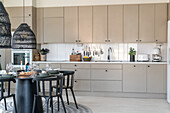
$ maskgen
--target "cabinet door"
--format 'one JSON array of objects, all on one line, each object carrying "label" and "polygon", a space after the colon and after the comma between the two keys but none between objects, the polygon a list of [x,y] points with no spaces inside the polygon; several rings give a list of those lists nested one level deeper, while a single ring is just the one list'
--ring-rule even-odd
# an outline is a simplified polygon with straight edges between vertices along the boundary
[{"label": "cabinet door", "polygon": [[64,10],[64,17],[65,21],[64,19],[65,24],[64,22],[65,28],[64,26],[65,30],[65,42],[76,42],[77,39],[78,41],[78,8],[76,7],[66,7]]},{"label": "cabinet door", "polygon": [[164,93],[164,65],[148,65],[147,68],[147,92],[152,93]]},{"label": "cabinet door", "polygon": [[90,86],[91,88],[90,83],[90,81],[88,80],[75,80],[74,85],[74,90],[77,91],[90,91],[91,90]]},{"label": "cabinet door", "polygon": [[37,8],[36,12],[37,10],[36,17],[36,30],[37,32],[36,33],[37,43],[41,43],[39,44],[43,43],[44,33],[44,26],[43,28],[44,24],[44,17],[43,19],[44,15],[44,11],[43,10],[45,9],[41,8]]},{"label": "cabinet door", "polygon": [[[9,13],[8,11],[10,17],[13,18],[17,18],[22,17],[23,19],[23,7],[10,7],[9,9]],[[31,17],[32,15],[32,7],[26,7],[25,10],[25,17]]]},{"label": "cabinet door", "polygon": [[154,5],[150,4],[145,4],[147,5],[138,5],[140,6],[139,13],[139,38],[140,42],[154,42]]},{"label": "cabinet door", "polygon": [[64,16],[63,13],[63,8],[61,7],[49,7],[51,8],[47,7],[49,8],[44,8],[44,17],[63,17]]},{"label": "cabinet door", "polygon": [[158,42],[166,42],[167,36],[167,4],[156,4],[155,7],[155,41]]},{"label": "cabinet door", "polygon": [[44,42],[47,43],[64,42],[63,41],[63,18],[44,18]]},{"label": "cabinet door", "polygon": [[102,42],[106,42],[104,41],[107,40],[107,6],[94,6],[93,9],[93,42],[98,42],[98,43]]},{"label": "cabinet door", "polygon": [[92,42],[92,7],[79,7],[79,40],[82,42]]},{"label": "cabinet door", "polygon": [[170,2],[168,5],[168,20],[170,20]]},{"label": "cabinet door", "polygon": [[123,92],[146,92],[146,65],[123,65]]},{"label": "cabinet door", "polygon": [[113,42],[118,43],[123,42],[123,5],[118,5],[114,6],[108,6],[108,40],[109,42]]},{"label": "cabinet door", "polygon": [[124,42],[131,42],[129,43],[133,42],[137,42],[138,40],[138,5],[125,5],[124,8]]}]

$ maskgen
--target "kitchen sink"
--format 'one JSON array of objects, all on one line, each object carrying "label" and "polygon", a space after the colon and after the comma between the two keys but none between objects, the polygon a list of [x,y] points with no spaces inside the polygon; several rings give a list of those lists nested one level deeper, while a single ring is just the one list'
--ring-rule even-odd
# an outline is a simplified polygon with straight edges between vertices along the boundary
[{"label": "kitchen sink", "polygon": [[123,62],[119,60],[110,60],[112,61],[104,60],[97,60],[94,62]]}]

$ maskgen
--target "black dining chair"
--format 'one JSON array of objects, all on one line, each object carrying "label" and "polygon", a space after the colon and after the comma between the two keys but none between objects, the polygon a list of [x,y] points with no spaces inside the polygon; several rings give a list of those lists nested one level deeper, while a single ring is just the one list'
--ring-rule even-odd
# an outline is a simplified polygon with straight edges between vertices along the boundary
[{"label": "black dining chair", "polygon": [[[75,103],[76,108],[78,109],[78,107],[74,92],[73,88],[74,84],[74,73],[76,72],[72,71],[60,71],[61,74],[62,72],[64,77],[63,82],[63,90],[64,88],[66,92],[66,96],[68,105],[69,105],[68,89],[70,89],[72,93],[73,98]],[[56,86],[53,86],[53,88],[56,88]]]},{"label": "black dining chair", "polygon": [[[58,75],[50,77],[43,78],[39,77],[38,79],[38,77],[33,80],[34,81],[36,81],[37,92],[38,93],[34,95],[34,101],[32,113],[36,112],[35,111],[35,106],[37,97],[41,97],[45,98],[47,107],[46,110],[47,110],[46,112],[48,113],[48,109],[49,101],[50,99],[50,103],[51,111],[53,113],[53,99],[54,97],[58,97],[58,104],[59,102],[59,98],[61,99],[62,105],[65,113],[66,113],[66,110],[62,96],[63,84],[63,76],[61,75],[56,76]],[[56,90],[56,92],[53,92],[52,89],[52,84],[56,84],[56,87],[58,87]],[[49,84],[49,89],[47,89],[46,85]],[[59,109],[59,103],[58,105],[58,111]],[[39,85],[42,84],[42,86]],[[41,88],[41,92],[40,90]]]},{"label": "black dining chair", "polygon": [[[0,92],[1,90],[1,94],[0,101],[4,99],[5,109],[6,110],[7,110],[7,106],[6,99],[12,97],[13,97],[14,106],[15,112],[16,113],[17,113],[16,102],[15,98],[15,94],[11,94],[11,90],[10,92],[11,88],[10,89],[11,82],[14,82],[15,84],[16,81],[14,77],[12,79],[11,77],[9,78],[4,77],[6,78],[2,77],[0,77],[1,88]],[[5,83],[8,83],[7,90],[7,92],[6,92],[4,87]],[[5,94],[6,93],[8,94]]]}]

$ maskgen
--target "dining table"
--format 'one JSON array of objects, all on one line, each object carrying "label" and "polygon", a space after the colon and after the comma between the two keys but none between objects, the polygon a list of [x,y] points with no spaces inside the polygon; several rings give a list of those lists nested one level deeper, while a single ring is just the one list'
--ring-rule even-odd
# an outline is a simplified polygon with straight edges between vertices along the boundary
[{"label": "dining table", "polygon": [[[16,99],[17,112],[20,113],[32,113],[33,104],[34,98],[34,93],[35,95],[37,90],[36,87],[36,82],[33,82],[33,77],[29,76],[18,76],[14,79],[16,79],[16,87],[15,91]],[[41,97],[37,97],[36,105],[35,109],[36,108],[34,113],[43,113],[43,105]]]}]

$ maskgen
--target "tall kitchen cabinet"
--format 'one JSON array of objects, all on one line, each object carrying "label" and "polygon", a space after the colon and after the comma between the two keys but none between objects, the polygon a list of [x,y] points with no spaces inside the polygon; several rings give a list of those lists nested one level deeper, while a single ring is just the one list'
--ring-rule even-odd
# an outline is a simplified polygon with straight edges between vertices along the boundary
[{"label": "tall kitchen cabinet", "polygon": [[64,42],[63,35],[64,28],[63,24],[64,26],[63,19],[64,21],[63,8],[61,7],[59,8],[44,8],[44,43],[55,43]]},{"label": "tall kitchen cabinet", "polygon": [[153,41],[158,42],[165,42],[163,43],[167,42],[167,20],[168,22],[167,17],[168,19],[167,14],[167,4],[156,4],[155,7],[155,40]]},{"label": "tall kitchen cabinet", "polygon": [[155,25],[154,21],[154,17],[155,19],[154,14],[154,5],[152,4],[146,4],[142,5],[139,5],[139,40],[137,41],[142,42],[154,42],[154,26],[155,28],[154,23]]},{"label": "tall kitchen cabinet", "polygon": [[64,10],[64,29],[65,27],[64,34],[64,41],[69,43],[70,42],[80,42],[78,39],[78,7],[65,7]]},{"label": "tall kitchen cabinet", "polygon": [[35,17],[35,8],[33,7],[26,7],[25,10],[25,15],[23,15],[23,11],[24,11],[22,7],[8,7],[7,10],[10,18],[11,24],[12,31],[11,29],[12,33],[13,32],[18,28],[20,24],[24,22],[23,20],[23,16],[25,16],[25,22],[31,27],[34,32],[36,32],[36,29],[34,25],[35,25],[35,21],[36,21],[34,17]]},{"label": "tall kitchen cabinet", "polygon": [[98,43],[107,42],[107,6],[94,6],[93,9],[93,42]]},{"label": "tall kitchen cabinet", "polygon": [[79,40],[78,38],[79,42],[85,42],[87,43],[92,42],[92,27],[93,29],[92,24],[92,7],[90,6],[86,6],[88,7],[79,7]]},{"label": "tall kitchen cabinet", "polygon": [[113,6],[108,6],[108,40],[106,41],[110,42],[113,42],[118,43],[123,42],[123,5],[111,5]]},{"label": "tall kitchen cabinet", "polygon": [[129,42],[127,43],[133,42],[137,42],[138,40],[138,32],[139,34],[138,29],[139,25],[138,24],[139,21],[137,20],[139,19],[138,14],[139,14],[138,12],[139,10],[138,5],[124,5],[124,42]]},{"label": "tall kitchen cabinet", "polygon": [[146,92],[146,81],[147,83],[146,79],[147,75],[146,77],[146,65],[130,65],[126,64],[124,65],[123,66],[123,92]]}]

